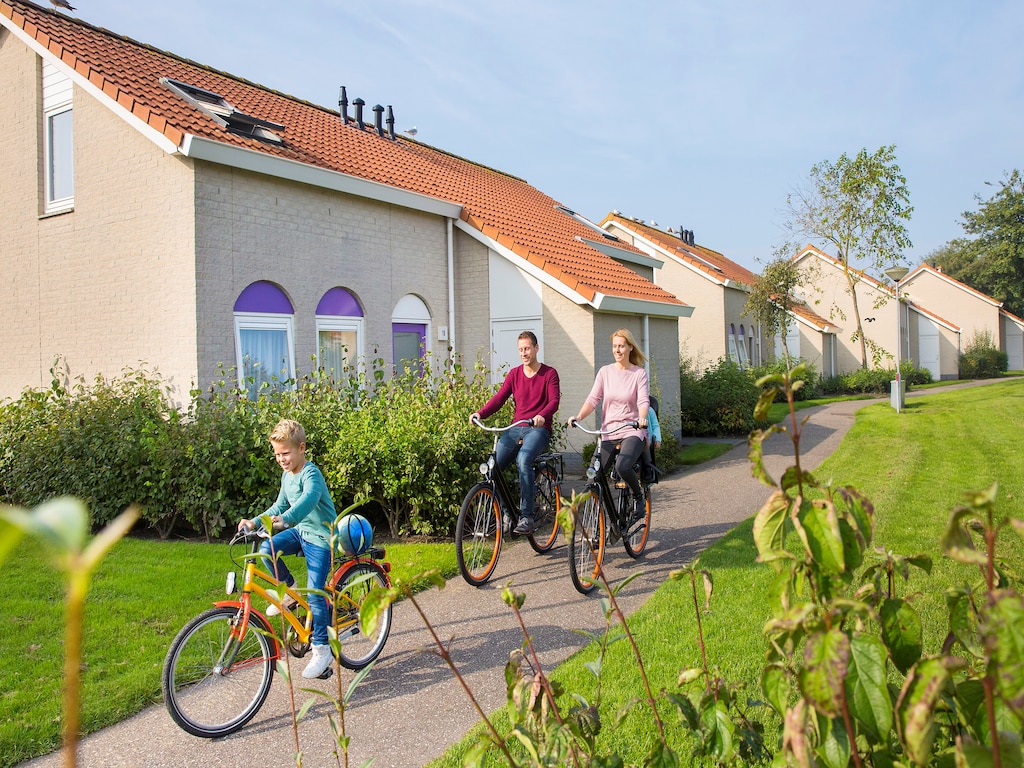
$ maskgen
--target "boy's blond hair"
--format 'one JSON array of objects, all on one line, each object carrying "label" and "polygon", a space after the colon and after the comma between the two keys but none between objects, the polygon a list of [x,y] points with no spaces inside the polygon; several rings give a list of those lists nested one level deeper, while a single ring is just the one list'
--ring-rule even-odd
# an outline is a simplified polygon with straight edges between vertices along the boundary
[{"label": "boy's blond hair", "polygon": [[270,441],[278,443],[287,443],[297,447],[306,442],[306,438],[304,430],[301,424],[296,421],[289,419],[282,419],[275,427],[268,437]]}]

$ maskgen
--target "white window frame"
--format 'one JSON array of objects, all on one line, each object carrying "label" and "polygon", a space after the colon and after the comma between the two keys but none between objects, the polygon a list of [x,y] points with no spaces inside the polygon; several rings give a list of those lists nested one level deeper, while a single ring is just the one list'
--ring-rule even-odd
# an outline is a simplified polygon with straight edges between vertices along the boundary
[{"label": "white window frame", "polygon": [[244,358],[241,339],[241,330],[282,330],[286,332],[288,359],[289,369],[285,378],[291,380],[295,380],[294,337],[294,316],[289,314],[250,312],[234,312],[234,327],[236,358],[236,366],[239,389],[247,390],[247,384],[244,379]]},{"label": "white window frame", "polygon": [[317,315],[315,319],[316,331],[316,351],[318,368],[322,364],[320,358],[320,342],[319,338],[321,331],[353,331],[356,335],[356,347],[354,351],[353,367],[357,369],[362,363],[364,359],[364,319],[359,317],[328,315]]},{"label": "white window frame", "polygon": [[[66,211],[74,208],[74,176],[73,157],[74,153],[73,90],[70,79],[54,65],[44,61],[42,84],[43,134],[44,212],[48,214]],[[58,198],[54,198],[53,180],[55,167],[54,163],[52,122],[55,118],[65,114],[71,119],[70,146],[66,149],[71,162],[69,170],[71,194]]]}]

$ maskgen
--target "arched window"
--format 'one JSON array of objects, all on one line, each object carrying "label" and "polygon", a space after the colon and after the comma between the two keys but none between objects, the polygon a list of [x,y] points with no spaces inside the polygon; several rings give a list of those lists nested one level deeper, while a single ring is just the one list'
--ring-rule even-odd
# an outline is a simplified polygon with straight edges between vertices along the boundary
[{"label": "arched window", "polygon": [[418,297],[408,293],[398,301],[392,315],[393,360],[397,372],[401,372],[408,367],[416,367],[422,374],[422,359],[429,348],[430,313],[424,302]]},{"label": "arched window", "polygon": [[316,308],[316,323],[318,358],[318,367],[326,374],[337,380],[342,379],[355,369],[357,362],[364,356],[364,326],[363,311],[357,299],[347,289],[335,287],[325,293]]},{"label": "arched window", "polygon": [[739,354],[737,348],[736,329],[734,324],[730,324],[728,334],[728,342],[727,352],[729,360],[735,362],[739,362]]},{"label": "arched window", "polygon": [[258,396],[260,388],[266,383],[272,385],[294,379],[294,313],[291,302],[280,287],[268,281],[259,281],[251,284],[242,291],[234,305],[236,361],[240,386],[254,399]]}]

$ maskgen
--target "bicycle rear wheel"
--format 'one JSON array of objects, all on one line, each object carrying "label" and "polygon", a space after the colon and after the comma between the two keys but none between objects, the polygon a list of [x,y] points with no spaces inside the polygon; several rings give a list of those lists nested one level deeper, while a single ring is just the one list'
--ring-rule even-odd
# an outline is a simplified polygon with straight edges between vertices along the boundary
[{"label": "bicycle rear wheel", "polygon": [[[632,510],[627,508],[625,518],[626,524],[623,529],[623,544],[627,554],[632,558],[636,559],[641,555],[646,546],[650,529],[651,515],[651,492],[649,486],[644,486],[644,506],[643,513],[637,520],[631,520]],[[632,495],[627,491],[623,493],[623,497],[628,499],[628,504],[632,506]]]},{"label": "bicycle rear wheel", "polygon": [[587,594],[594,590],[598,584],[598,573],[603,560],[605,548],[605,523],[604,514],[598,497],[593,490],[585,495],[577,510],[573,535],[567,539],[570,577],[575,588],[582,594]]},{"label": "bicycle rear wheel", "polygon": [[173,720],[184,730],[195,736],[210,738],[225,736],[241,729],[259,710],[267,698],[274,673],[275,650],[270,627],[255,613],[251,613],[246,635],[239,640],[234,632],[238,607],[224,606],[208,610],[191,620],[175,637],[166,656],[162,672],[162,687],[165,704]]},{"label": "bicycle rear wheel", "polygon": [[545,466],[538,469],[535,476],[535,483],[536,487],[534,509],[536,524],[534,531],[528,537],[532,548],[539,553],[547,552],[553,547],[557,537],[557,515],[560,505],[560,489],[555,472],[551,467]]},{"label": "bicycle rear wheel", "polygon": [[390,603],[378,616],[378,624],[372,633],[363,632],[359,612],[368,593],[375,588],[385,589],[390,585],[385,571],[376,563],[361,562],[347,570],[339,569],[334,577],[340,581],[340,585],[332,582],[331,587],[334,592],[335,627],[341,644],[339,662],[345,667],[352,670],[362,669],[378,657],[386,642],[391,628],[392,610]]},{"label": "bicycle rear wheel", "polygon": [[502,537],[502,516],[491,483],[480,482],[473,487],[464,499],[458,518],[455,538],[457,562],[463,578],[471,585],[479,586],[485,583],[493,573],[499,557]]}]

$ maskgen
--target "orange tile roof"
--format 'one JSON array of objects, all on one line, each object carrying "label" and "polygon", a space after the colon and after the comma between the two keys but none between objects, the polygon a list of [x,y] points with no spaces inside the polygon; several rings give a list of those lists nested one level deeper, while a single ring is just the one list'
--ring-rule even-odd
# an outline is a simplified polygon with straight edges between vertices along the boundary
[{"label": "orange tile roof", "polygon": [[[463,205],[461,219],[592,302],[598,294],[661,303],[672,315],[685,303],[650,281],[576,238],[595,239],[595,231],[555,208],[560,204],[523,180],[402,136],[395,140],[379,136],[372,126],[374,116],[369,114],[366,131],[342,122],[338,113],[174,55],[23,0],[0,0],[0,13],[14,30],[21,30],[126,111],[131,113],[180,148],[187,134],[242,147]],[[165,77],[217,93],[237,109],[255,117],[284,125],[282,146],[230,133],[207,114],[193,106],[159,82]]]},{"label": "orange tile roof", "polygon": [[720,282],[733,281],[748,286],[753,285],[757,278],[753,272],[727,258],[722,254],[704,246],[686,244],[678,237],[651,226],[635,221],[620,214],[610,213],[601,222],[601,226],[610,221],[655,243],[668,252],[672,253],[692,267]]}]

